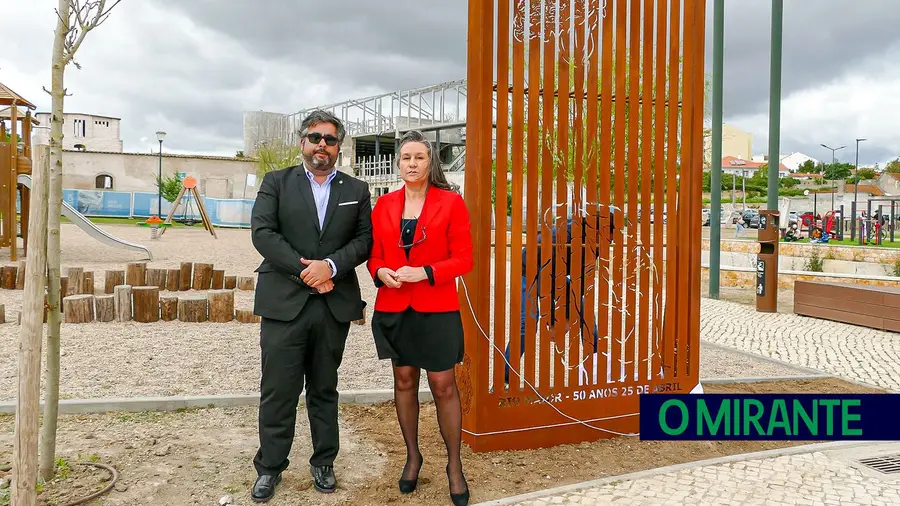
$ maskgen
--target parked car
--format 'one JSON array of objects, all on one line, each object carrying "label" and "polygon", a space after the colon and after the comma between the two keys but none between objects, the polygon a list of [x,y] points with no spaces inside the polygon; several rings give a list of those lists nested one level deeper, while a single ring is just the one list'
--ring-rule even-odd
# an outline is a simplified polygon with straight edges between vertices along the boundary
[{"label": "parked car", "polygon": [[759,228],[759,211],[755,209],[748,209],[744,211],[743,218],[746,226],[750,228]]}]

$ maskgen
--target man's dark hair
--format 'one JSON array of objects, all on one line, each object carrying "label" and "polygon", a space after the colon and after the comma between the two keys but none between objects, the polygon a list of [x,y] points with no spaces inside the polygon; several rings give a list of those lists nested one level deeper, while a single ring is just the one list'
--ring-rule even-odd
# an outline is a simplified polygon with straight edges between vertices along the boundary
[{"label": "man's dark hair", "polygon": [[323,123],[330,123],[335,126],[339,143],[343,143],[346,133],[344,125],[338,118],[328,111],[320,110],[313,111],[303,119],[300,127],[299,134],[301,137],[305,137],[310,127],[316,124]]}]

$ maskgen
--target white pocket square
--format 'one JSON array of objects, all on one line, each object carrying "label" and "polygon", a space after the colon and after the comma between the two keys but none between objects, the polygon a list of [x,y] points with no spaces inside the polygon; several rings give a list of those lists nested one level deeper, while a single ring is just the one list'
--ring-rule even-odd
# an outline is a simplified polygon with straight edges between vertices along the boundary
[{"label": "white pocket square", "polygon": [[358,204],[358,201],[350,201],[346,202],[343,202],[338,204],[338,206],[343,206],[347,205]]}]

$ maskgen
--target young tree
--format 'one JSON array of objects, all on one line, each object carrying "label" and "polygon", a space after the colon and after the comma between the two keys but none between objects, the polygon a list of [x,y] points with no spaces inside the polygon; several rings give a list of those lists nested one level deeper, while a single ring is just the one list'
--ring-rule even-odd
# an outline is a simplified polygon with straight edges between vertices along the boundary
[{"label": "young tree", "polygon": [[302,151],[299,143],[293,144],[287,142],[279,139],[272,139],[262,143],[258,147],[256,155],[257,161],[257,175],[261,179],[266,173],[301,163]]},{"label": "young tree", "polygon": [[46,482],[55,474],[55,453],[59,394],[61,302],[60,285],[61,265],[60,238],[60,221],[62,198],[62,150],[64,101],[67,94],[64,85],[65,68],[71,63],[80,69],[80,65],[73,59],[87,34],[108,19],[110,12],[121,0],[59,0],[56,12],[57,23],[54,35],[51,72],[51,122],[47,244],[48,292],[46,388],[44,397],[45,405],[41,435],[41,449],[40,475]]}]

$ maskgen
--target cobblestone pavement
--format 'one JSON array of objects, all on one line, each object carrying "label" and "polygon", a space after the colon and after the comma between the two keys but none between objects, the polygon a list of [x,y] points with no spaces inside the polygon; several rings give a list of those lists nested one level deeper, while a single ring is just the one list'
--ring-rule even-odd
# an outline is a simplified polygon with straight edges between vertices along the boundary
[{"label": "cobblestone pavement", "polygon": [[[512,504],[520,506],[540,506],[560,504],[597,505],[676,505],[683,504],[728,505],[799,504],[804,505],[900,505],[900,475],[889,481],[868,470],[864,471],[841,456],[841,450],[829,450],[693,467],[654,476],[612,483],[563,494],[548,492],[546,496]],[[900,393],[900,335],[881,331],[783,313],[758,313],[753,306],[703,298],[701,304],[701,339],[828,373],[840,377],[882,387]],[[886,448],[900,455],[900,443],[875,445],[863,448]]]},{"label": "cobblestone pavement", "polygon": [[516,506],[581,505],[672,505],[691,504],[714,505],[758,505],[779,504],[818,505],[900,505],[900,477],[887,481],[864,473],[828,451],[818,452],[697,467],[660,475],[596,487],[572,493],[520,502]]},{"label": "cobblestone pavement", "polygon": [[794,315],[778,313],[759,313],[751,306],[718,300],[701,298],[701,339],[788,362],[792,364],[815,369],[843,378],[862,382],[900,392],[900,334]]}]

